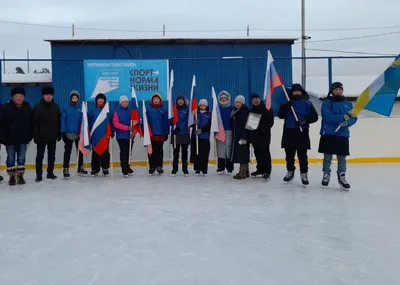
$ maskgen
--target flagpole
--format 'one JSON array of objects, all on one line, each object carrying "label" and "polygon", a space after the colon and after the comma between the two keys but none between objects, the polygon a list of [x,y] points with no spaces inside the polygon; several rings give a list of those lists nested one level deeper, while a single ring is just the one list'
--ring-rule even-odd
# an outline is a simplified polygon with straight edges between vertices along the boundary
[{"label": "flagpole", "polygon": [[[197,133],[198,129],[198,122],[195,126],[196,132],[196,153],[198,156],[199,152],[199,142]],[[197,111],[195,114],[195,119],[197,122]]]},{"label": "flagpole", "polygon": [[79,166],[79,145],[77,148],[76,166],[76,173],[78,176],[79,170],[78,172]]},{"label": "flagpole", "polygon": [[[283,90],[288,101],[289,102],[291,101],[286,90],[285,86],[283,84],[282,86]],[[297,115],[292,105],[291,108],[291,109],[297,123],[298,122],[299,122],[298,116]],[[301,126],[299,124],[300,131],[303,132],[303,130]]]},{"label": "flagpole", "polygon": [[[132,143],[133,139],[134,138],[130,137],[129,148],[129,167],[131,166],[131,162],[132,150]],[[133,127],[133,120],[130,120],[130,126]],[[133,130],[129,132],[130,136],[132,134]]]},{"label": "flagpole", "polygon": [[113,180],[114,176],[113,160],[112,156],[113,158],[112,151],[112,139],[110,135],[109,141],[109,145],[110,145],[109,149],[110,155],[111,171],[111,177]]}]

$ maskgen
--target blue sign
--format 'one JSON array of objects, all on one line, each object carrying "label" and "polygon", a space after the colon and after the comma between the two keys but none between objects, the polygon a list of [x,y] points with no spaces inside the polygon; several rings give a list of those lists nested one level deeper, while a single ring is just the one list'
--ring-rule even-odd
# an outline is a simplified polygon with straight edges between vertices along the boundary
[{"label": "blue sign", "polygon": [[119,101],[120,96],[125,95],[131,98],[131,88],[135,88],[137,98],[139,101],[144,100],[149,101],[154,93],[158,93],[162,96],[164,100],[167,100],[168,80],[168,60],[84,60],[85,101],[94,101],[97,94],[102,93],[106,95],[108,101]]}]

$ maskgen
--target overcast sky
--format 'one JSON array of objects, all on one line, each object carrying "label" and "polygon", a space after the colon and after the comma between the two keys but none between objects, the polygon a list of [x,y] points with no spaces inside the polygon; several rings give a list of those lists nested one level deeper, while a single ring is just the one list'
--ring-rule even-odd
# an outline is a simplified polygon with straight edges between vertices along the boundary
[{"label": "overcast sky", "polygon": [[[263,0],[196,0],[155,0],[151,1],[105,0],[71,0],[67,1],[39,0],[31,1],[21,0],[5,1],[8,3],[1,8],[0,20],[50,25],[69,26],[74,23],[77,28],[93,28],[159,31],[138,33],[76,30],[76,37],[162,37],[162,25],[165,23],[168,37],[236,37],[246,35],[245,29],[248,24],[251,29],[300,29],[300,0],[267,1]],[[321,0],[306,0],[307,34],[312,37],[311,41],[378,34],[394,32],[400,32],[400,21],[398,17],[399,0],[383,0],[379,1],[365,0],[337,0],[333,1]],[[46,38],[62,38],[71,36],[71,29],[60,29],[0,23],[0,51],[5,49],[7,58],[26,58],[26,49],[29,49],[31,58],[50,58],[50,45],[42,40]],[[400,33],[380,37],[323,43],[310,43],[306,46],[311,49],[328,49],[390,54],[400,54]],[[300,37],[300,31],[251,31],[251,37]],[[313,31],[313,29],[378,27],[376,26],[398,26],[397,28],[353,31]],[[228,29],[243,29],[243,31],[227,32],[195,32],[177,33],[168,31],[187,30],[197,31],[208,30],[225,30]],[[341,55],[337,53],[308,51],[308,55],[318,56]],[[299,55],[301,45],[297,44],[293,47],[293,55]]]}]

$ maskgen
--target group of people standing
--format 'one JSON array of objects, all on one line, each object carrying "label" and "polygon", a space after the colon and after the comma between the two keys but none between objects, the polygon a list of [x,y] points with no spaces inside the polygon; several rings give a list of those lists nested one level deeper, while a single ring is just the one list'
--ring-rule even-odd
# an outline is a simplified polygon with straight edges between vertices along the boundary
[{"label": "group of people standing", "polygon": [[[7,172],[9,176],[9,185],[24,184],[25,160],[26,152],[32,139],[37,144],[36,167],[36,182],[42,181],[42,164],[46,147],[48,156],[47,179],[56,179],[54,168],[56,144],[61,138],[64,142],[63,175],[67,180],[70,176],[69,165],[73,145],[78,147],[82,116],[79,91],[74,90],[70,92],[70,103],[62,110],[54,101],[54,90],[51,86],[42,88],[42,100],[32,108],[24,99],[25,92],[23,88],[17,87],[11,90],[11,100],[5,104],[0,111],[0,143],[5,145],[7,153]],[[255,93],[250,96],[251,107],[247,107],[245,96],[238,95],[231,106],[231,95],[226,91],[221,91],[217,97],[219,110],[225,132],[225,141],[216,140],[216,151],[218,159],[217,174],[233,173],[235,163],[240,165],[238,173],[232,177],[238,179],[261,176],[269,180],[272,169],[270,148],[271,138],[271,129],[274,124],[274,113],[272,109],[267,109],[260,95]],[[207,99],[199,100],[193,122],[189,125],[190,108],[188,100],[182,95],[178,95],[175,101],[177,118],[168,119],[168,110],[163,106],[163,100],[160,94],[156,93],[152,97],[146,112],[148,123],[151,128],[151,138],[152,152],[149,156],[149,175],[156,173],[163,174],[164,154],[164,144],[169,138],[173,148],[173,158],[171,175],[176,176],[179,169],[179,160],[181,159],[183,175],[188,176],[188,161],[194,164],[194,170],[197,175],[207,175],[211,132],[211,114]],[[343,97],[343,85],[339,82],[334,82],[321,109],[322,120],[320,134],[319,152],[324,153],[322,186],[328,186],[330,179],[332,157],[336,154],[338,161],[338,180],[341,187],[347,191],[350,187],[346,179],[346,157],[349,153],[349,128],[356,123],[357,119],[351,115],[352,104]],[[287,173],[283,179],[285,183],[291,182],[295,175],[295,155],[299,160],[301,181],[303,185],[309,185],[307,152],[311,147],[309,132],[310,125],[318,121],[318,115],[307,94],[300,84],[293,84],[289,94],[289,101],[280,105],[277,115],[284,120],[284,124],[281,147],[285,150]],[[104,139],[99,147],[93,148],[91,166],[91,176],[97,176],[101,170],[105,176],[109,175],[110,156],[109,143],[115,134],[120,150],[121,171],[126,178],[134,173],[130,165],[130,153],[137,130],[132,126],[128,96],[120,96],[120,106],[113,112],[109,112],[106,119],[107,123],[103,125]],[[95,99],[96,107],[88,113],[89,129],[92,129],[107,102],[106,96],[100,92]],[[256,171],[249,173],[250,151],[250,143],[253,147],[257,163]],[[250,114],[256,114],[259,118],[258,126],[254,129],[247,128],[248,120]],[[86,177],[88,173],[83,167],[83,154],[78,151],[78,174]],[[190,146],[190,158],[188,154]]]}]

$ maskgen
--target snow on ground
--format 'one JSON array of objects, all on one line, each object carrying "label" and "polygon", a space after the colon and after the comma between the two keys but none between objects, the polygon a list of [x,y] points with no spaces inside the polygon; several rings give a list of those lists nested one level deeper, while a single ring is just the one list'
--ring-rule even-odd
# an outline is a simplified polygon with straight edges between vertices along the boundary
[{"label": "snow on ground", "polygon": [[353,189],[348,193],[339,190],[335,178],[331,188],[323,189],[319,186],[321,176],[320,165],[312,165],[310,171],[311,185],[306,189],[301,186],[298,172],[294,184],[284,186],[281,181],[285,171],[284,166],[274,166],[272,180],[266,183],[261,179],[234,180],[229,176],[217,176],[213,167],[208,177],[146,177],[144,168],[136,168],[137,174],[129,179],[122,178],[117,170],[114,180],[102,177],[92,178],[73,177],[70,181],[60,180],[34,184],[34,172],[28,173],[28,185],[12,188],[4,184],[0,186],[0,284],[70,285],[91,284],[95,285],[170,284],[212,284],[249,285],[288,284],[299,285],[382,284],[387,285],[398,284],[400,257],[400,207],[400,193],[396,178],[400,170],[400,165],[390,164],[353,165],[349,166],[349,179]]}]

